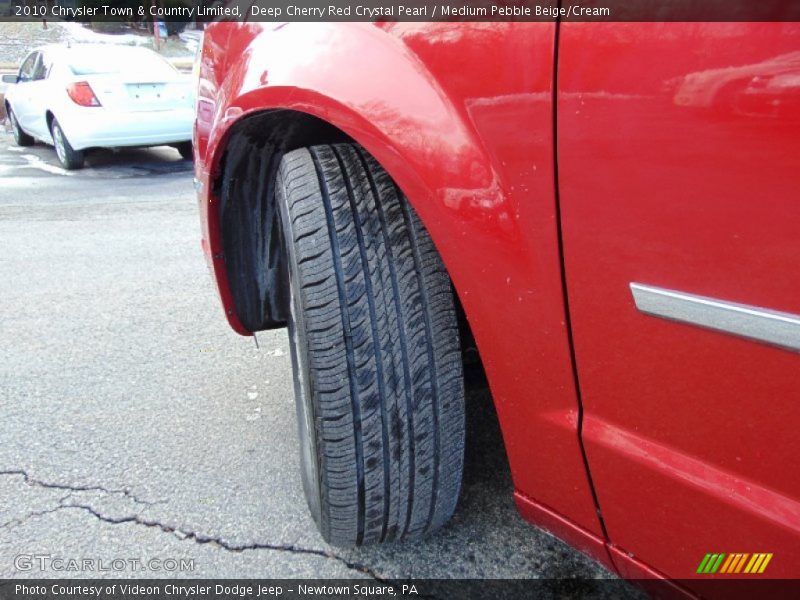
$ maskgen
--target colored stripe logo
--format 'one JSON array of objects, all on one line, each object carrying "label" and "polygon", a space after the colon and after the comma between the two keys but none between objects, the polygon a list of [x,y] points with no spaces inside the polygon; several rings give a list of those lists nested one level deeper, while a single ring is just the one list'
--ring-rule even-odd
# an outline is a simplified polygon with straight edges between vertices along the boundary
[{"label": "colored stripe logo", "polygon": [[707,553],[702,560],[696,571],[699,574],[762,574],[773,557],[773,553]]}]

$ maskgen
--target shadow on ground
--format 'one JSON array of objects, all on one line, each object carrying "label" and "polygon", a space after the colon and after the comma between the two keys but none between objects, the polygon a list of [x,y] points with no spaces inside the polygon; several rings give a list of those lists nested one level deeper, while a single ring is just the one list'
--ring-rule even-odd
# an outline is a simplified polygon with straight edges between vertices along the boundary
[{"label": "shadow on ground", "polygon": [[140,171],[142,175],[151,175],[163,173],[171,173],[192,170],[192,161],[183,160],[176,149],[165,146],[160,146],[153,148],[128,148],[112,150],[104,149],[95,149],[88,151],[85,166],[98,171],[125,168]]},{"label": "shadow on ground", "polygon": [[[525,522],[518,514],[512,498],[513,487],[500,429],[490,393],[482,374],[473,372],[468,379],[465,470],[459,505],[451,522],[442,530],[415,544],[399,544],[353,551],[349,554],[360,562],[368,564],[376,571],[390,576],[473,578],[545,577],[552,578],[614,578],[603,567],[573,550],[559,540]],[[449,555],[452,568],[443,568],[443,558]],[[419,560],[427,554],[430,560]]]},{"label": "shadow on ground", "polygon": [[67,175],[80,178],[127,178],[187,172],[191,172],[193,168],[192,161],[183,159],[175,148],[168,146],[161,146],[138,148],[93,148],[85,151],[86,158],[84,168],[73,171],[67,171],[62,168],[53,147],[40,141],[35,142],[32,146],[20,147],[15,144],[7,125],[0,125],[0,130],[4,135],[0,138],[0,142],[7,145],[8,152],[1,163],[8,168],[14,168],[7,173],[16,176],[27,176],[32,171],[42,175],[54,176]]}]

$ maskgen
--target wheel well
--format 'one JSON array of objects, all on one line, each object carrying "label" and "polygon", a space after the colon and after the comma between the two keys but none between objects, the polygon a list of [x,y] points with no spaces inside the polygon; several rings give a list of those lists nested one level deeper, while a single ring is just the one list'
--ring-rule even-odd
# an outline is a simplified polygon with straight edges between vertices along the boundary
[{"label": "wheel well", "polygon": [[212,184],[214,196],[219,198],[219,228],[228,282],[233,297],[238,320],[248,331],[256,331],[284,327],[288,311],[288,285],[285,280],[285,268],[279,219],[274,199],[274,181],[283,153],[310,145],[351,141],[347,135],[324,121],[304,113],[287,110],[273,110],[246,117],[234,125],[220,163],[219,175]]},{"label": "wheel well", "polygon": [[54,119],[54,115],[49,109],[46,113],[46,119],[47,127],[48,131],[51,131],[52,127],[52,123]]},{"label": "wheel well", "polygon": [[[308,146],[354,141],[347,134],[326,122],[305,113],[287,110],[274,110],[247,117],[234,125],[220,164],[219,174],[212,183],[214,196],[219,199],[219,227],[227,277],[239,322],[248,330],[253,332],[285,327],[289,309],[289,296],[280,220],[275,203],[274,187],[278,166],[284,153]],[[488,390],[488,384],[477,345],[459,297],[454,293],[465,383],[469,390]]]},{"label": "wheel well", "polygon": [[[288,284],[285,278],[285,267],[280,225],[274,198],[274,180],[283,154],[301,147],[353,141],[348,135],[325,121],[302,112],[287,110],[273,110],[246,117],[234,126],[222,157],[218,177],[212,182],[214,196],[219,199],[218,208],[219,227],[228,281],[239,320],[246,329],[253,332],[285,326],[288,313]],[[456,309],[466,377],[485,383],[481,361],[468,321],[456,293]]]}]

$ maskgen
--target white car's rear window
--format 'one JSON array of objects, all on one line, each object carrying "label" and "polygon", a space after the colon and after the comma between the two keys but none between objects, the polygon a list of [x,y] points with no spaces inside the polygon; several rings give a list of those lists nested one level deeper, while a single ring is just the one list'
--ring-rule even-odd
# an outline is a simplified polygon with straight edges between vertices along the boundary
[{"label": "white car's rear window", "polygon": [[99,52],[95,49],[90,50],[74,49],[69,52],[67,62],[72,73],[77,76],[108,74],[135,75],[145,75],[157,78],[171,78],[175,76],[176,70],[162,58],[149,50],[136,48],[104,48]]}]

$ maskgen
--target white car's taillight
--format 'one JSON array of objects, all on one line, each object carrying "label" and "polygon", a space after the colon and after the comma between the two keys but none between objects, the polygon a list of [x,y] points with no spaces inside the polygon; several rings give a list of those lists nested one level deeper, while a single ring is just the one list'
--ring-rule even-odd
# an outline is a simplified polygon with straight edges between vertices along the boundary
[{"label": "white car's taillight", "polygon": [[70,98],[78,105],[88,107],[99,107],[101,105],[88,82],[77,82],[68,85],[67,92]]}]

